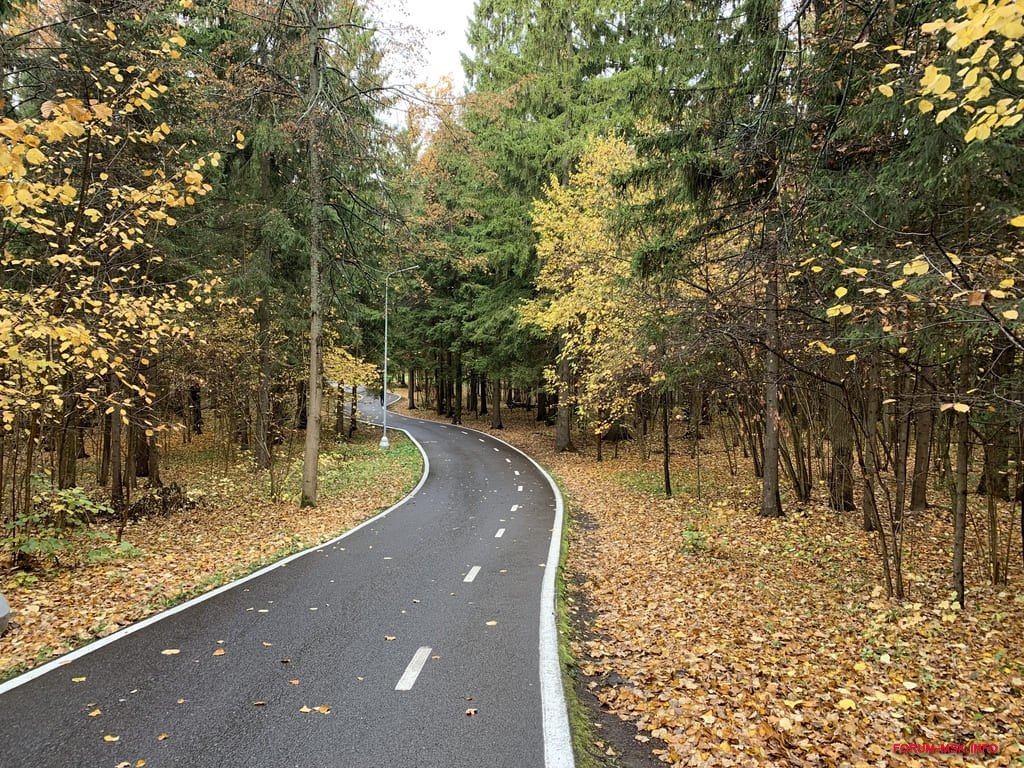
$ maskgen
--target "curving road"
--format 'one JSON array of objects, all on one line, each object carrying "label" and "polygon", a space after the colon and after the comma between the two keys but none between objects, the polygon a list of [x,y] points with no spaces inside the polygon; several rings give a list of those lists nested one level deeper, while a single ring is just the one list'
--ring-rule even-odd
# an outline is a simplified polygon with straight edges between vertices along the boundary
[{"label": "curving road", "polygon": [[[406,430],[420,445],[430,469],[407,500],[340,538],[132,627],[0,686],[0,765],[4,768],[149,766],[276,768],[295,766],[358,768],[551,768],[573,766],[557,654],[552,604],[562,506],[549,479],[529,458],[502,442],[470,429],[388,415],[389,426]],[[379,405],[364,401],[364,416],[380,420]]]}]

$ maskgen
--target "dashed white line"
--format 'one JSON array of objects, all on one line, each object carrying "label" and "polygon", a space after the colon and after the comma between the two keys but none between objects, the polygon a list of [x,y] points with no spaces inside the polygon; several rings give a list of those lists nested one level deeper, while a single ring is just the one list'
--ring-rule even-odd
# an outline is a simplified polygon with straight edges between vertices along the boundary
[{"label": "dashed white line", "polygon": [[496,452],[500,452],[500,449],[496,447],[492,449]]},{"label": "dashed white line", "polygon": [[512,464],[511,459],[506,457],[506,459],[505,457],[506,462]]},{"label": "dashed white line", "polygon": [[432,651],[431,647],[419,647],[395,687],[395,690],[404,691],[411,690],[423,668]]},{"label": "dashed white line", "polygon": [[515,476],[520,476],[520,472],[517,470],[515,470],[514,473]]},{"label": "dashed white line", "polygon": [[506,529],[504,528],[499,528],[495,535],[495,538],[502,538],[504,534]]},{"label": "dashed white line", "polygon": [[482,438],[478,438],[478,441],[483,443],[484,442],[486,441]]},{"label": "dashed white line", "polygon": [[473,582],[476,577],[481,570],[481,566],[473,566],[467,574],[464,579],[464,583],[469,583]]},{"label": "dashed white line", "polygon": [[519,509],[519,505],[513,505],[510,510],[511,512],[515,512]]},{"label": "dashed white line", "polygon": [[517,492],[521,492],[523,491],[523,487],[524,486],[520,485],[518,486],[517,487]]}]

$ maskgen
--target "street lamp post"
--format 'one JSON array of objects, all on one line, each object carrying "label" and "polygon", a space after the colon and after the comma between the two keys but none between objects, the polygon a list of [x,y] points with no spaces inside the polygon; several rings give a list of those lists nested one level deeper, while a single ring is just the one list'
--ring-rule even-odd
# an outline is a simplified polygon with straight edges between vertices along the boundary
[{"label": "street lamp post", "polygon": [[388,370],[388,282],[391,277],[400,273],[417,269],[419,264],[390,272],[385,277],[384,322],[384,355],[382,388],[383,396],[383,433],[378,446],[382,449],[388,449],[390,445],[387,435],[387,421],[388,405],[387,400]]}]

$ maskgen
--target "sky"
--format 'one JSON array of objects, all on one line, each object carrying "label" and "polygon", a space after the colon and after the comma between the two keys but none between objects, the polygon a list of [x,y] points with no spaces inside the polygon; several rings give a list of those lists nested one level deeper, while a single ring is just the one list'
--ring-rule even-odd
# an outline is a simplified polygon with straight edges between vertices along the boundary
[{"label": "sky", "polygon": [[[373,4],[374,13],[391,32],[392,50],[389,62],[393,70],[401,69],[404,61],[406,72],[397,72],[392,79],[411,84],[426,81],[436,83],[443,75],[451,76],[457,95],[462,93],[464,82],[459,54],[467,48],[465,36],[469,18],[473,12],[474,0],[376,0]],[[401,41],[419,43],[419,60],[404,50]]]}]

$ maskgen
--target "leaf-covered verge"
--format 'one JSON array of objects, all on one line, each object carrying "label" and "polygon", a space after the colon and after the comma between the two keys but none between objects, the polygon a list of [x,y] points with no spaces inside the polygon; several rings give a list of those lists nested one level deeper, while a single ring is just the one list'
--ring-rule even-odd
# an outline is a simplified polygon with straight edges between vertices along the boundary
[{"label": "leaf-covered verge", "polygon": [[116,521],[100,520],[79,534],[80,540],[60,556],[59,564],[33,571],[7,570],[8,556],[0,573],[0,590],[11,603],[12,624],[0,641],[0,679],[4,679],[183,600],[206,591],[292,553],[334,537],[401,499],[421,476],[422,460],[416,447],[401,433],[393,433],[391,451],[378,450],[379,431],[364,427],[352,441],[327,446],[320,463],[320,506],[299,510],[295,504],[301,479],[301,445],[284,446],[276,469],[279,501],[269,501],[270,477],[253,473],[249,459],[225,460],[225,452],[212,436],[203,435],[169,453],[164,480],[183,484],[193,505],[164,515],[154,513],[129,522],[120,546],[95,534],[116,531]]},{"label": "leaf-covered verge", "polygon": [[[657,492],[661,457],[653,453],[646,464],[628,442],[596,463],[592,444],[586,452],[559,455],[552,450],[550,428],[535,423],[531,414],[511,412],[498,436],[529,452],[557,475],[574,501],[567,568],[569,600],[586,607],[572,652],[601,705],[636,725],[636,739],[671,765],[816,766],[933,765],[937,755],[896,753],[894,745],[995,743],[1001,751],[985,765],[1020,765],[1024,759],[1024,600],[1019,559],[1011,567],[1009,584],[995,589],[986,583],[981,527],[971,527],[968,579],[972,607],[961,613],[952,603],[947,559],[949,530],[946,505],[913,516],[908,522],[909,599],[899,604],[884,597],[878,556],[860,528],[858,512],[839,514],[826,507],[827,488],[783,519],[758,518],[759,484],[743,467],[735,478],[710,439],[701,441],[701,497],[697,499],[696,464],[682,440],[673,444],[672,466],[677,485],[676,499],[667,500]],[[980,763],[978,755],[942,755],[943,765]],[[984,498],[971,496],[972,516],[980,525]],[[603,751],[622,752],[623,745],[602,742]]]}]

